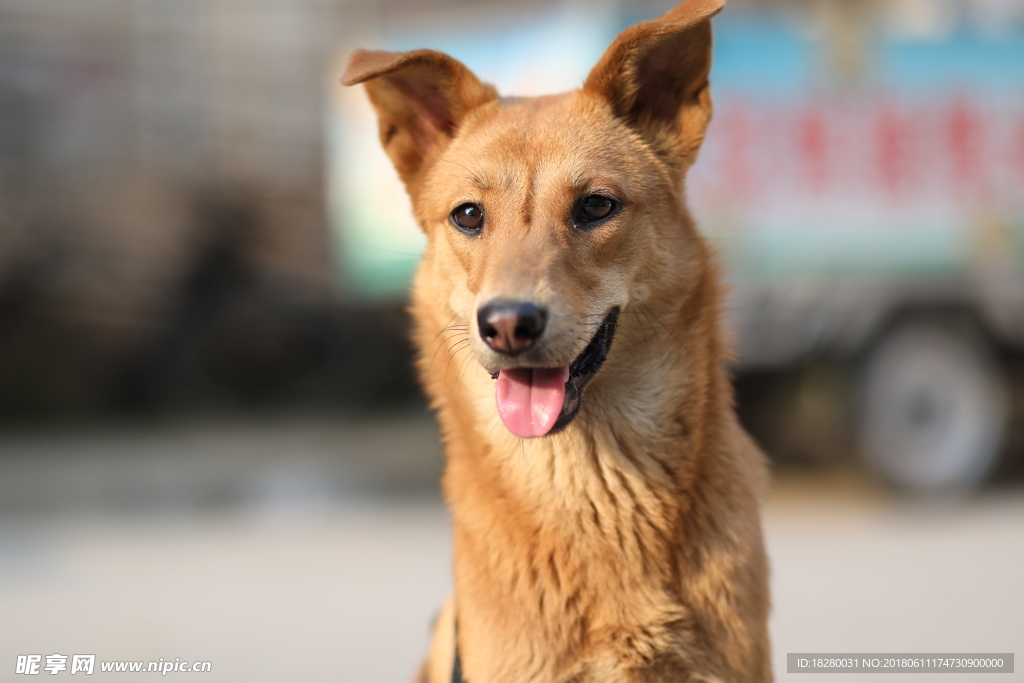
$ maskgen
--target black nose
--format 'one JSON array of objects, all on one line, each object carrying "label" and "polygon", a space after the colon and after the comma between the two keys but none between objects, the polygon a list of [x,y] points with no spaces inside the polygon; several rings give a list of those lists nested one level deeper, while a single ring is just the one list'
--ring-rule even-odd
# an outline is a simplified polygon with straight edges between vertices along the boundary
[{"label": "black nose", "polygon": [[489,303],[478,310],[478,325],[481,336],[490,348],[500,353],[512,356],[516,355],[530,348],[543,332],[546,324],[547,313],[545,309],[528,302],[497,300]]}]

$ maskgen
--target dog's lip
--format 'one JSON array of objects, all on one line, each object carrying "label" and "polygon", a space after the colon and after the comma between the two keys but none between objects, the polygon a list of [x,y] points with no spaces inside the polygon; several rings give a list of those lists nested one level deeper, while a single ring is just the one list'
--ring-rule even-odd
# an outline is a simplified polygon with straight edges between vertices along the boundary
[{"label": "dog's lip", "polygon": [[570,373],[567,384],[578,378],[585,376],[591,376],[597,372],[606,359],[615,331],[619,311],[619,307],[613,307],[606,315],[588,344],[570,366]]},{"label": "dog's lip", "polygon": [[[555,434],[565,428],[575,417],[581,407],[581,398],[583,389],[598,371],[605,361],[615,333],[620,308],[617,306],[610,309],[588,344],[569,366],[569,376],[565,384],[565,393],[562,409],[557,420],[547,435]],[[490,372],[492,379],[496,379],[501,371]]]}]

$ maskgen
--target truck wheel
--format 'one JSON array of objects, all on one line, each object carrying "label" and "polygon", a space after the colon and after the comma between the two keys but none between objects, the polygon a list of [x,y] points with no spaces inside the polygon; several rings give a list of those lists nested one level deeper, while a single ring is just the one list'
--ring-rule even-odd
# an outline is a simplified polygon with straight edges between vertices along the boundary
[{"label": "truck wheel", "polygon": [[898,487],[926,493],[968,490],[982,481],[995,465],[1007,426],[1008,392],[1004,376],[981,337],[948,323],[921,321],[905,323],[889,332],[869,355],[861,372],[859,430],[861,449],[869,469]]}]

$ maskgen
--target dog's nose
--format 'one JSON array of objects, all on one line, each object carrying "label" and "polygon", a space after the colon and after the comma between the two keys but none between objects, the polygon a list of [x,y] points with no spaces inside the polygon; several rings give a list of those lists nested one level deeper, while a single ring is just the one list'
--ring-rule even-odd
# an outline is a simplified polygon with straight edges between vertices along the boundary
[{"label": "dog's nose", "polygon": [[547,316],[546,310],[531,303],[514,301],[492,301],[478,310],[478,325],[481,336],[491,349],[506,355],[514,356],[530,348],[540,336],[545,328]]}]

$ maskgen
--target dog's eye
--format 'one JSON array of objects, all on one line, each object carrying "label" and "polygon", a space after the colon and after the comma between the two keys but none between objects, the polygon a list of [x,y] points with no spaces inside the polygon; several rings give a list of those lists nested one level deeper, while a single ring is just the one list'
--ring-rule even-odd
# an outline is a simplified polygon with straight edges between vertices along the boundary
[{"label": "dog's eye", "polygon": [[592,194],[584,197],[577,205],[573,218],[578,228],[589,228],[609,217],[617,207],[617,201],[607,196]]},{"label": "dog's eye", "polygon": [[455,226],[463,232],[470,235],[474,235],[478,234],[482,227],[483,221],[483,208],[476,204],[468,203],[459,206],[451,212],[450,219]]}]

